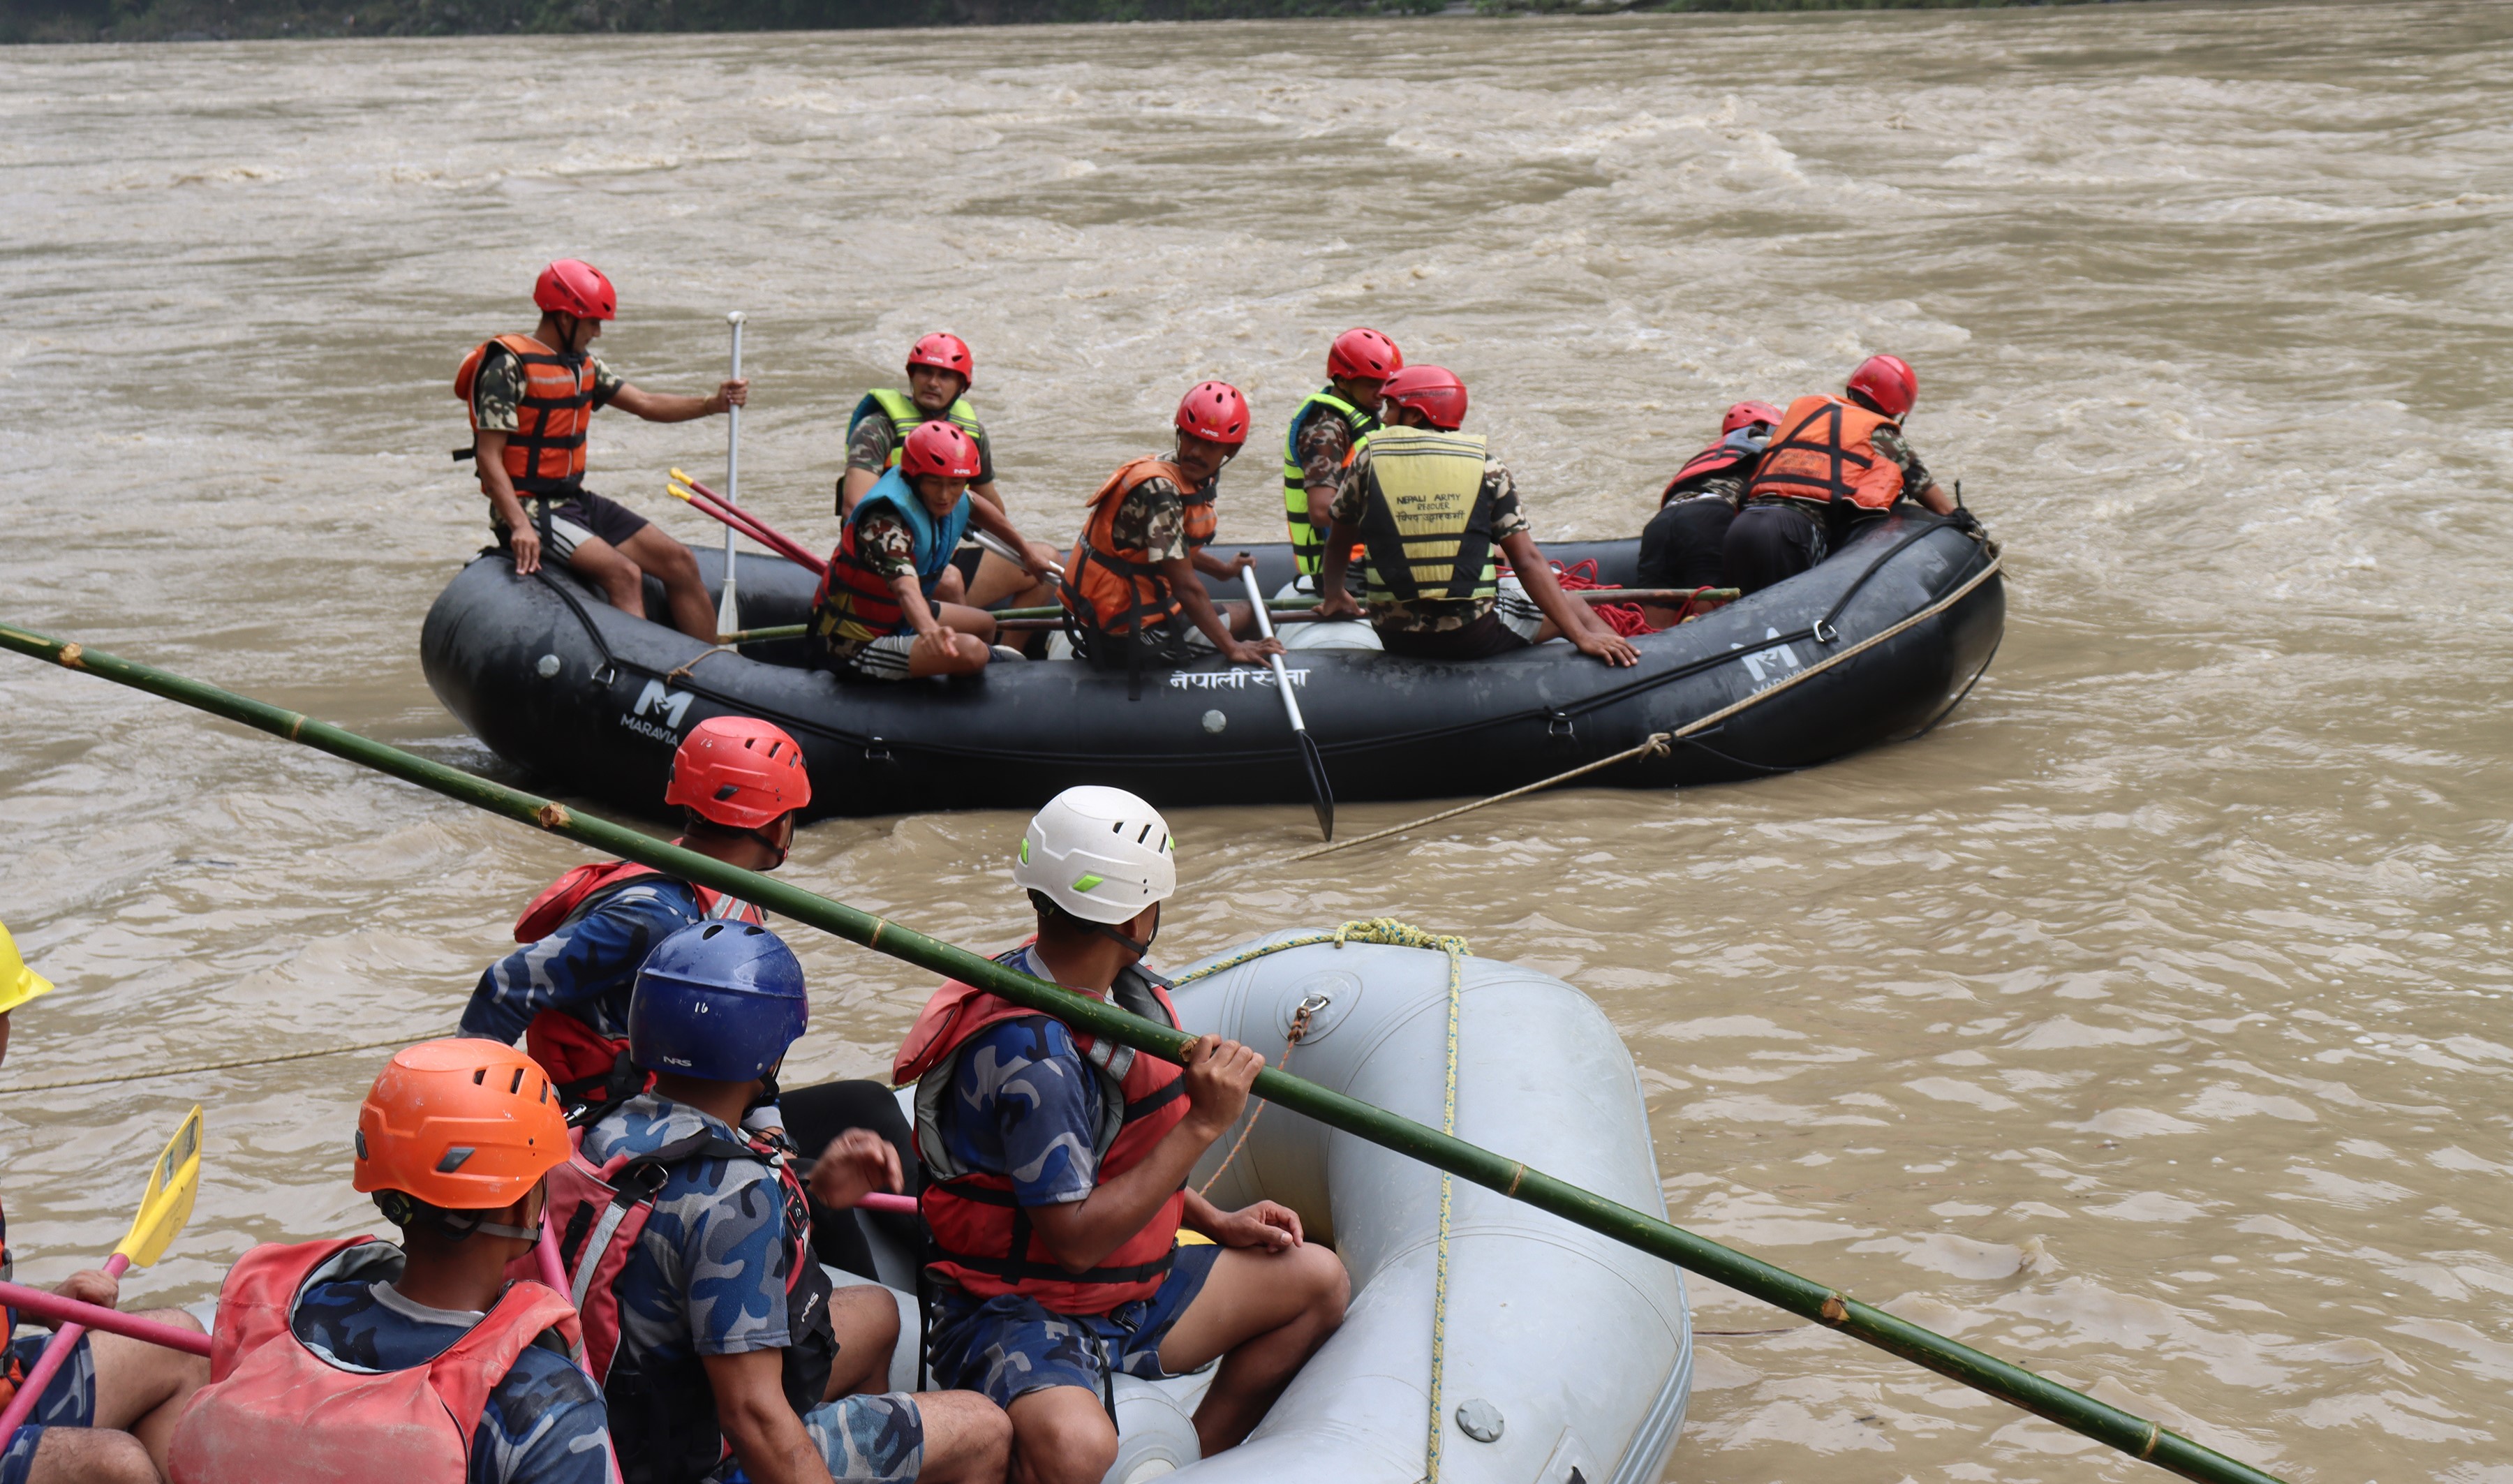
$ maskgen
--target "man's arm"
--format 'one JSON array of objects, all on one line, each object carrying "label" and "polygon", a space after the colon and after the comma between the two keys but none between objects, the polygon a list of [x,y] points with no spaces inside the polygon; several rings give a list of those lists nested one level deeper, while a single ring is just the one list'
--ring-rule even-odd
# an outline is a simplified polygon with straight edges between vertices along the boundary
[{"label": "man's arm", "polygon": [[1918,499],[1927,509],[1938,515],[1948,515],[1954,512],[1956,505],[1955,501],[1945,487],[1932,480],[1919,494]]},{"label": "man's arm", "polygon": [[[1183,556],[1161,562],[1163,576],[1177,596],[1183,611],[1223,656],[1238,664],[1262,664],[1268,655],[1283,652],[1279,641],[1268,640],[1254,644],[1237,639],[1230,631],[1196,574],[1197,561]],[[1237,568],[1224,566],[1223,574],[1234,574]]]},{"label": "man's arm", "polygon": [[1613,665],[1625,666],[1637,663],[1637,650],[1587,610],[1587,605],[1572,600],[1562,590],[1531,534],[1522,529],[1501,540],[1500,546],[1529,595],[1566,639],[1583,653]]},{"label": "man's arm", "polygon": [[1006,507],[996,482],[991,478],[970,485],[968,492],[983,507],[990,507],[999,515],[1005,514]]},{"label": "man's arm", "polygon": [[1360,602],[1349,592],[1346,582],[1352,547],[1363,539],[1359,525],[1339,518],[1332,524],[1317,582],[1321,600],[1317,612],[1319,618],[1359,618],[1363,612]]},{"label": "man's arm", "polygon": [[490,501],[498,517],[507,525],[510,548],[518,575],[530,575],[538,569],[541,544],[538,529],[524,511],[501,456],[509,438],[505,432],[482,428],[474,432],[474,455],[481,490]]},{"label": "man's arm", "polygon": [[837,514],[842,517],[849,515],[855,506],[881,479],[882,471],[858,467],[851,464],[843,473],[838,486]]},{"label": "man's arm", "polygon": [[[971,501],[971,524],[996,537],[1021,555],[1022,565],[1032,578],[1044,580],[1049,574],[1048,568],[1037,560],[1030,543],[1010,521],[999,506],[981,499]],[[977,487],[972,485],[970,493],[975,494]]]},{"label": "man's arm", "polygon": [[783,1392],[781,1347],[700,1356],[712,1391],[720,1428],[745,1474],[756,1484],[831,1484],[826,1464]]},{"label": "man's arm", "polygon": [[663,894],[641,882],[632,901],[614,898],[536,943],[520,946],[484,971],[461,1017],[459,1033],[513,1044],[539,1011],[581,1003],[596,998],[603,988],[632,974],[654,944],[679,928],[699,920],[694,903],[676,912]]},{"label": "man's arm", "polygon": [[1142,1229],[1170,1195],[1178,1190],[1197,1158],[1239,1117],[1264,1057],[1243,1045],[1207,1034],[1187,1047],[1183,1063],[1189,1108],[1185,1117],[1159,1141],[1145,1158],[1109,1181],[1097,1184],[1084,1200],[1025,1208],[1041,1240],[1058,1263],[1074,1274],[1087,1271]]},{"label": "man's arm", "polygon": [[930,638],[943,633],[944,629],[925,596],[919,576],[912,570],[888,579],[889,584],[912,632],[921,637]]},{"label": "man's arm", "polygon": [[612,404],[643,420],[658,422],[679,422],[721,414],[730,407],[746,405],[748,385],[746,379],[735,379],[722,381],[714,393],[705,397],[647,392],[627,383],[621,383],[610,399]]}]

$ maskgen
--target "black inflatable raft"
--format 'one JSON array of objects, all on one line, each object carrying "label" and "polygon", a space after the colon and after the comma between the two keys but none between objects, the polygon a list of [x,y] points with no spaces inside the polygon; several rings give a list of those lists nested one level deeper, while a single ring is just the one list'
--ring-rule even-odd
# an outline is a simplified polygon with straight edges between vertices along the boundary
[{"label": "black inflatable raft", "polygon": [[[1131,700],[1129,677],[1070,662],[1003,662],[966,680],[851,683],[809,669],[800,640],[719,654],[662,624],[628,617],[562,570],[519,579],[505,555],[491,551],[468,563],[432,605],[420,636],[424,672],[441,701],[495,751],[560,789],[655,815],[677,740],[700,720],[727,712],[772,719],[801,742],[812,769],[815,815],[886,815],[968,807],[1033,808],[1065,786],[1093,782],[1127,786],[1158,803],[1306,803],[1307,787],[1271,674],[1212,660],[1182,669],[1146,671]],[[1814,571],[1689,623],[1638,639],[1639,666],[1612,669],[1559,642],[1475,662],[1423,662],[1372,652],[1295,651],[1286,663],[1340,801],[1485,795],[1610,756],[1765,693],[1773,694],[1663,751],[1602,768],[1583,782],[1652,788],[1739,780],[1809,766],[1924,732],[1954,706],[1986,667],[2003,633],[2004,589],[1977,529],[1912,511],[1877,523]],[[814,580],[778,557],[743,555],[738,583],[744,626],[800,622],[806,615]],[[1551,546],[1564,564],[1594,558],[1604,582],[1630,583],[1636,541]],[[1254,547],[1266,591],[1290,580],[1288,546]],[[1943,610],[1792,685],[1792,679],[1940,604]],[[698,554],[713,587],[721,558]],[[663,612],[659,587],[650,582],[649,612]]]}]

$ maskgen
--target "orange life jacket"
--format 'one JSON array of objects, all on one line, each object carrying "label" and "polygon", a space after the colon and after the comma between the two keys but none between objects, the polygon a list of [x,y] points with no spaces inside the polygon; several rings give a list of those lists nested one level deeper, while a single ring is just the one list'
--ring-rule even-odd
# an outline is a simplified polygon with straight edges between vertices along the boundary
[{"label": "orange life jacket", "polygon": [[[1184,1206],[1184,1185],[1171,1194],[1145,1225],[1083,1274],[1070,1273],[1041,1243],[1006,1174],[957,1169],[943,1148],[937,1122],[964,1043],[990,1025],[1041,1014],[961,982],[946,982],[928,1002],[894,1063],[895,1083],[918,1082],[916,1144],[928,1177],[919,1203],[936,1254],[928,1269],[980,1298],[1018,1293],[1060,1314],[1097,1314],[1156,1293],[1169,1270]],[[1103,1113],[1095,1182],[1104,1184],[1140,1161],[1188,1112],[1181,1067],[1073,1031],[1074,1046],[1102,1078]],[[1164,982],[1130,968],[1111,993],[1118,1003],[1159,1023],[1179,1024]],[[1014,961],[1018,949],[997,961]]]},{"label": "orange life jacket", "polygon": [[[1123,636],[1177,616],[1181,604],[1159,565],[1140,548],[1119,546],[1113,534],[1116,517],[1127,497],[1149,478],[1163,478],[1183,493],[1189,482],[1174,461],[1142,457],[1116,469],[1089,503],[1090,513],[1066,566],[1071,580],[1064,585],[1062,601],[1079,624],[1106,635]],[[1213,486],[1209,482],[1184,501],[1184,543],[1191,554],[1214,539],[1217,516]]]},{"label": "orange life jacket", "polygon": [[1872,438],[1877,427],[1899,423],[1839,396],[1815,395],[1796,399],[1789,406],[1760,461],[1747,491],[1747,499],[1780,498],[1825,505],[1844,501],[1871,510],[1892,507],[1902,492],[1903,477],[1900,465],[1877,454]]},{"label": "orange life jacket", "polygon": [[[506,436],[502,462],[514,490],[529,495],[572,495],[580,484],[585,467],[585,435],[595,404],[596,371],[592,356],[564,357],[527,335],[505,335],[473,348],[462,361],[455,381],[455,394],[470,408],[478,368],[492,344],[502,348],[517,360],[525,376],[524,395],[518,406],[518,428]],[[475,413],[471,419],[475,438],[479,429]]]},{"label": "orange life jacket", "polygon": [[[571,1105],[611,1103],[650,1087],[653,1075],[626,1063],[627,1042],[605,1036],[569,1011],[554,1008],[538,1012],[526,1027],[526,1051],[548,1073],[561,1099]],[[601,902],[637,881],[665,873],[631,861],[614,861],[574,866],[536,897],[519,915],[512,932],[519,944],[538,942],[599,905]],[[682,882],[694,892],[702,914],[709,918],[731,918],[765,925],[765,914],[758,906],[695,883]]]},{"label": "orange life jacket", "polygon": [[554,1329],[571,1347],[580,1344],[575,1313],[565,1298],[535,1282],[514,1283],[471,1332],[426,1365],[378,1374],[347,1371],[326,1361],[296,1337],[292,1311],[308,1278],[339,1253],[372,1239],[362,1238],[257,1246],[236,1263],[222,1285],[212,1344],[211,1379],[183,1410],[170,1442],[168,1467],[175,1484],[329,1484],[389,1471],[396,1484],[465,1484],[472,1437],[491,1393],[540,1333]]},{"label": "orange life jacket", "polygon": [[1687,493],[1700,481],[1718,475],[1743,469],[1749,472],[1761,454],[1755,449],[1731,442],[1726,435],[1707,446],[1681,466],[1662,492],[1661,507]]}]

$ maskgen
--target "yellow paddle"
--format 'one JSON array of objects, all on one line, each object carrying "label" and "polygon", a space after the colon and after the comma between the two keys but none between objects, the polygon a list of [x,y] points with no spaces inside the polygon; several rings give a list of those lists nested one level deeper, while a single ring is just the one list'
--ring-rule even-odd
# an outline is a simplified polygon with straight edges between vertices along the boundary
[{"label": "yellow paddle", "polygon": [[[195,1203],[200,1175],[202,1108],[193,1106],[156,1161],[130,1230],[105,1263],[102,1270],[117,1277],[132,1267],[155,1263],[186,1223]],[[73,1322],[60,1325],[0,1417],[0,1444],[11,1438],[27,1418],[53,1377],[67,1358],[86,1326]]]}]

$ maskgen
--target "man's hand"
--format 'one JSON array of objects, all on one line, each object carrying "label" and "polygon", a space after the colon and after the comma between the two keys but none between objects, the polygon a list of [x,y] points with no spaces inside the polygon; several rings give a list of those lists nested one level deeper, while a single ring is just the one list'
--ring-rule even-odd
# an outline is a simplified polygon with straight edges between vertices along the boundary
[{"label": "man's hand", "polygon": [[1262,1055],[1243,1044],[1209,1034],[1198,1038],[1186,1049],[1183,1073],[1189,1104],[1187,1120],[1198,1125],[1207,1143],[1235,1123],[1245,1107],[1250,1091],[1265,1061]]},{"label": "man's hand", "polygon": [[1585,631],[1569,637],[1579,651],[1611,665],[1629,666],[1636,664],[1638,658],[1637,650],[1628,640],[1609,630],[1601,632]]},{"label": "man's hand", "polygon": [[847,1210],[860,1203],[865,1195],[876,1190],[897,1192],[903,1184],[901,1165],[894,1145],[869,1129],[852,1129],[830,1142],[815,1163],[809,1182],[809,1193],[819,1205],[831,1210]]},{"label": "man's hand", "polygon": [[1356,619],[1363,617],[1363,610],[1359,602],[1347,588],[1337,585],[1335,589],[1324,594],[1315,612],[1320,620]]},{"label": "man's hand", "polygon": [[1244,550],[1236,553],[1229,565],[1228,570],[1234,577],[1253,571],[1256,565],[1256,560],[1252,553]]},{"label": "man's hand", "polygon": [[749,384],[746,379],[729,379],[721,383],[714,394],[705,401],[704,415],[711,416],[722,414],[732,407],[746,406]]},{"label": "man's hand", "polygon": [[1227,641],[1221,653],[1234,664],[1261,665],[1266,663],[1269,658],[1287,653],[1279,639],[1268,638],[1254,642],[1242,641],[1234,638]]},{"label": "man's hand", "polygon": [[508,526],[509,546],[517,575],[528,576],[537,572],[540,564],[542,544],[537,527],[528,521],[520,526]]},{"label": "man's hand", "polygon": [[1303,1235],[1300,1220],[1295,1212],[1273,1201],[1260,1201],[1240,1211],[1220,1215],[1204,1233],[1224,1247],[1282,1251],[1302,1245]]},{"label": "man's hand", "polygon": [[[114,1307],[118,1304],[119,1283],[116,1277],[100,1269],[86,1269],[75,1272],[57,1286],[54,1291],[60,1296],[75,1301],[108,1308]],[[53,1327],[58,1327],[58,1321],[46,1321]]]}]

